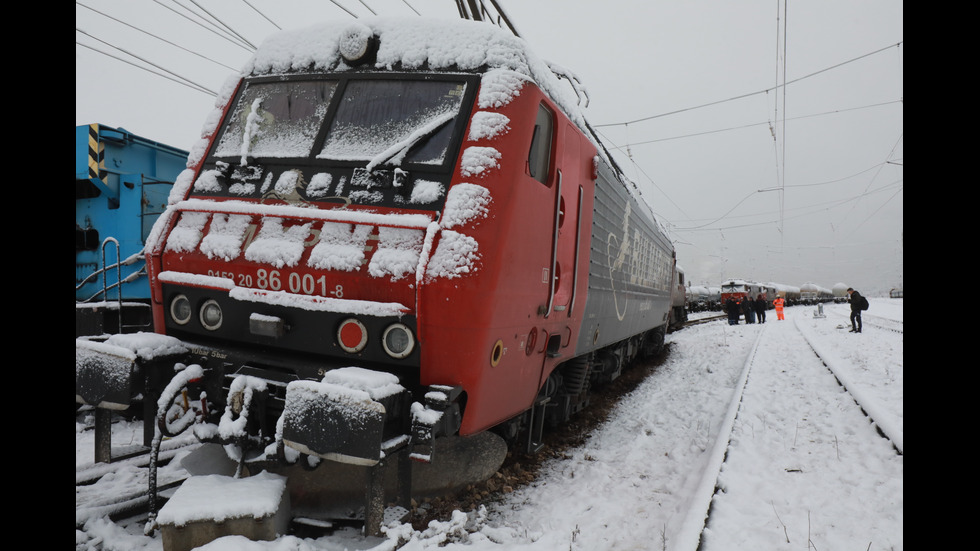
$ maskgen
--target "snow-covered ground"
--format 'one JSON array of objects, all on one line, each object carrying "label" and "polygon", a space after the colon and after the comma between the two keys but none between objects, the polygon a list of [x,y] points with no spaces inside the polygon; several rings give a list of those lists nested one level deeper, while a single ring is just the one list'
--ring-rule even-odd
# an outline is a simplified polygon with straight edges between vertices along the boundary
[{"label": "snow-covered ground", "polygon": [[[848,305],[824,305],[825,317],[815,317],[816,307],[790,307],[783,322],[771,311],[765,324],[730,326],[724,321],[689,327],[668,336],[669,359],[627,397],[585,444],[546,464],[537,481],[477,510],[461,511],[421,532],[406,524],[387,527],[385,538],[364,537],[351,528],[314,540],[285,535],[272,542],[251,542],[240,537],[224,537],[198,549],[209,551],[386,551],[399,548],[412,551],[439,547],[471,551],[556,550],[695,550],[700,540],[703,551],[816,549],[899,550],[904,549],[902,432],[903,428],[903,299],[872,298],[862,334],[849,333]],[[76,494],[76,519],[89,519],[76,534],[76,549],[162,551],[160,535],[144,536],[142,524],[115,524],[98,513],[97,502],[135,484],[146,484],[142,470],[110,467],[98,483]],[[93,431],[83,429],[84,419],[76,419],[76,469],[92,464]],[[121,422],[114,425],[113,445],[142,441],[138,426]],[[162,469],[161,479],[180,474],[177,466]],[[861,408],[876,418],[873,426]],[[704,514],[711,505],[706,527]]]}]

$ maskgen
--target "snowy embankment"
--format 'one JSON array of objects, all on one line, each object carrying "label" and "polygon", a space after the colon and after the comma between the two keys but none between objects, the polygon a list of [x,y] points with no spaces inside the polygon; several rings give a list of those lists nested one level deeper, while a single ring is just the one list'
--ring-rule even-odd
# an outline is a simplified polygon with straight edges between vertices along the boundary
[{"label": "snowy embankment", "polygon": [[[902,300],[873,299],[863,334],[848,333],[847,305],[825,305],[826,318],[815,318],[811,307],[791,307],[784,322],[770,315],[767,324],[729,326],[724,321],[691,327],[669,335],[669,359],[627,397],[585,444],[546,464],[537,481],[475,511],[461,512],[420,532],[406,524],[388,527],[388,538],[368,538],[349,528],[315,540],[284,536],[273,542],[250,542],[239,537],[224,537],[201,548],[210,551],[299,551],[465,549],[469,551],[648,550],[694,551],[698,539],[706,551],[748,549],[903,549],[903,457],[874,427],[854,400],[855,393],[869,396],[901,433],[903,401],[903,334],[871,325],[871,316],[883,316],[901,327]],[[142,525],[125,526],[96,518],[76,533],[77,547],[128,550],[162,550],[161,539],[142,535]],[[91,454],[76,426],[76,465],[90,461]],[[835,351],[836,357],[827,362],[844,375],[836,377],[814,352],[814,348]],[[711,481],[720,471],[713,461],[725,449],[716,492]],[[703,523],[708,496],[713,506],[703,533],[697,525]],[[115,487],[111,481],[100,481],[109,493]],[[849,381],[846,392],[836,379]]]}]

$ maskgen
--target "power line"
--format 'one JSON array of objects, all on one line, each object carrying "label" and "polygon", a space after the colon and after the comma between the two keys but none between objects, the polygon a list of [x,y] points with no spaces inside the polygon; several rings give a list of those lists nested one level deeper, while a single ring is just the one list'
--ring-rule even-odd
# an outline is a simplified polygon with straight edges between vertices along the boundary
[{"label": "power line", "polygon": [[252,3],[247,0],[243,0],[245,3],[247,5],[260,15],[279,30],[283,29],[271,19],[262,12],[252,5]]},{"label": "power line", "polygon": [[347,14],[356,19],[358,16],[337,2],[337,0],[331,0],[332,3],[347,13]]},{"label": "power line", "polygon": [[166,43],[179,49],[221,66],[236,72],[236,69],[199,53],[183,47],[175,43],[125,22],[117,18],[95,9],[80,2],[76,1],[76,4],[80,6],[135,30]]},{"label": "power line", "polygon": [[[803,212],[795,216],[791,216],[787,219],[792,220],[800,218],[858,201],[866,197],[892,189],[894,186],[902,184],[905,180],[901,179],[872,191],[868,191],[852,197],[810,205],[806,205],[792,210],[815,209],[809,212]],[[749,194],[722,216],[702,225],[689,227],[680,227],[674,226],[675,231],[681,232],[688,231],[694,232],[699,231],[711,231],[728,230],[769,225],[777,222],[772,220],[765,220],[761,222],[755,222],[710,228],[706,227],[726,218],[734,209],[759,192],[755,191]],[[904,187],[900,187],[882,206],[888,203],[898,193],[903,191]],[[749,215],[744,215],[741,217],[748,217],[767,216],[766,212]]]},{"label": "power line", "polygon": [[[772,126],[772,121],[752,123],[739,126],[730,127],[663,138],[633,142],[626,146],[616,146],[612,149],[622,149],[622,148],[687,138],[750,128],[758,126],[768,126],[771,130]],[[799,116],[785,119],[785,121],[793,121],[835,114],[864,109],[889,105],[896,103],[903,103],[903,100],[891,100],[893,101],[884,102],[857,107],[847,108]],[[785,122],[782,120],[778,120],[777,123]]]},{"label": "power line", "polygon": [[597,128],[599,127],[618,126],[640,122],[702,108],[745,98],[764,93],[767,93],[825,72],[859,60],[903,44],[903,41],[837,64],[789,81],[785,81],[783,84],[758,91],[744,94],[725,99],[660,114],[623,122],[611,123],[593,126]]},{"label": "power line", "polygon": [[193,4],[210,17],[219,25],[246,44],[254,51],[257,48],[243,36],[210,12],[196,1],[198,0],[190,0]]},{"label": "power line", "polygon": [[372,13],[372,15],[377,15],[377,13],[363,0],[359,0],[360,3]]},{"label": "power line", "polygon": [[158,76],[198,91],[206,93],[216,98],[216,93],[202,86],[192,83],[181,77],[174,78],[154,71],[124,59],[102,51],[80,42],[76,41],[77,45],[84,47],[106,56],[131,65],[137,68],[148,72],[156,76]]},{"label": "power line", "polygon": [[422,15],[406,0],[402,0],[404,4],[410,8],[416,15]]},{"label": "power line", "polygon": [[[194,20],[186,14],[180,12],[169,6],[164,5],[158,0],[154,0],[155,3],[207,31],[249,52],[254,52],[255,48],[249,48],[243,44],[224,33],[212,28],[212,22],[206,21],[207,25],[199,21]],[[178,6],[188,11],[196,17],[201,17],[181,4],[177,3]]]}]

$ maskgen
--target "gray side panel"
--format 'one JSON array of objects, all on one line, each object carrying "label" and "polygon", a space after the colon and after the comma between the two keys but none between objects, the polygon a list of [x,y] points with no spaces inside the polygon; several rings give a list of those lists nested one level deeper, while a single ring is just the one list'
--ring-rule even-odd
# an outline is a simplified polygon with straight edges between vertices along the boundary
[{"label": "gray side panel", "polygon": [[576,356],[657,327],[666,323],[671,301],[670,287],[673,270],[673,247],[657,226],[648,207],[640,204],[605,164],[600,164],[599,176],[597,180],[592,232],[588,291],[582,328],[576,348]]}]

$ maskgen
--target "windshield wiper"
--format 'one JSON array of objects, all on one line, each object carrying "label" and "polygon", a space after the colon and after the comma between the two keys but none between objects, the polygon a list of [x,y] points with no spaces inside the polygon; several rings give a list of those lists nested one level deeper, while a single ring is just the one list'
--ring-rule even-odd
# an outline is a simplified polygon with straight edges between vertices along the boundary
[{"label": "windshield wiper", "polygon": [[456,112],[450,111],[432,119],[427,123],[414,131],[407,138],[392,145],[377,155],[367,164],[366,169],[368,173],[373,172],[374,168],[397,158],[397,165],[412,146],[433,135],[456,116]]}]

